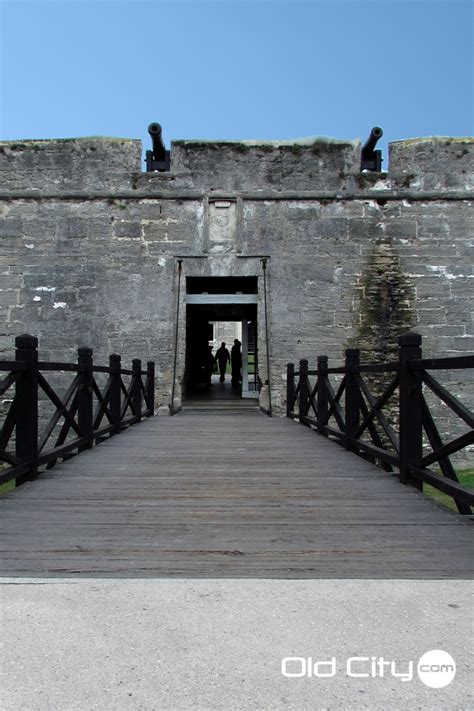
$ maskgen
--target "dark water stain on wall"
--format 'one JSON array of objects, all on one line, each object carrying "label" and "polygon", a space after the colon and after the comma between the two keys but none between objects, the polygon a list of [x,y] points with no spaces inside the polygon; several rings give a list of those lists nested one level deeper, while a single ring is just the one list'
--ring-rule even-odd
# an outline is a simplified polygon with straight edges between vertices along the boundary
[{"label": "dark water stain on wall", "polygon": [[372,248],[365,268],[360,279],[360,300],[355,312],[360,320],[353,330],[355,334],[349,345],[361,349],[361,361],[371,362],[396,359],[398,337],[411,329],[416,322],[416,312],[414,307],[415,291],[413,283],[404,271],[392,242],[388,237],[377,241]]}]

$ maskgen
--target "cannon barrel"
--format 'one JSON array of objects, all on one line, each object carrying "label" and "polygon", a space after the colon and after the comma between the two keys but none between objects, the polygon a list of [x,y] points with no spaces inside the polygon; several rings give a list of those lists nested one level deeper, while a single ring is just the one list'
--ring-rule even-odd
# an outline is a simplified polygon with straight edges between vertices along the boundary
[{"label": "cannon barrel", "polygon": [[162,137],[162,128],[160,124],[156,122],[152,122],[148,127],[148,132],[152,140],[153,150],[153,158],[158,161],[162,161],[165,160],[166,152]]},{"label": "cannon barrel", "polygon": [[377,127],[373,127],[368,138],[366,142],[362,148],[362,154],[364,155],[372,153],[378,141],[383,135],[383,131],[381,127],[375,126]]},{"label": "cannon barrel", "polygon": [[361,152],[361,170],[364,171],[381,172],[382,168],[382,150],[375,150],[375,147],[378,141],[383,135],[383,131],[381,127],[376,126],[373,127],[367,140],[363,146]]},{"label": "cannon barrel", "polygon": [[162,137],[162,126],[157,122],[153,122],[148,127],[148,132],[152,140],[152,150],[146,150],[146,158],[147,172],[169,172],[171,164],[170,151],[165,149]]}]

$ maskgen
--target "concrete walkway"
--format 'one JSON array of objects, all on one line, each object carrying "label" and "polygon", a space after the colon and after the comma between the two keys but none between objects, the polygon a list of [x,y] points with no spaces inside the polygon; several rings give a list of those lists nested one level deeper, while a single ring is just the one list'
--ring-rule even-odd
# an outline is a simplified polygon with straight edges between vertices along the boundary
[{"label": "concrete walkway", "polygon": [[[472,602],[467,581],[275,580],[88,580],[70,579],[50,580],[4,579],[0,587],[2,614],[2,670],[0,705],[5,711],[133,710],[148,711],[254,710],[287,711],[381,711],[434,710],[465,711],[474,707],[469,651],[472,619]],[[425,652],[440,649],[451,654],[457,668],[453,681],[445,688],[433,688],[422,682],[417,673],[418,660]],[[282,660],[290,655],[327,663],[316,670],[332,676],[291,678],[282,675]],[[389,665],[383,665],[383,675],[372,676],[372,657],[395,663],[394,671],[406,679],[394,676]],[[370,676],[349,677],[347,664],[350,657],[366,657],[352,662],[349,672]],[[302,663],[292,662],[285,671],[299,671]]]}]

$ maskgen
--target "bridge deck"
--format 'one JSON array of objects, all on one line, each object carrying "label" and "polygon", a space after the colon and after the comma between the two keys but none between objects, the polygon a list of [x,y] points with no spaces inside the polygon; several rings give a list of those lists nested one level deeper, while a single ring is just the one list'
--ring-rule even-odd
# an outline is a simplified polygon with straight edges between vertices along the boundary
[{"label": "bridge deck", "polygon": [[471,556],[469,524],[425,499],[423,495],[361,459],[308,430],[285,419],[268,418],[258,412],[210,414],[186,412],[172,418],[152,418],[43,474],[40,478],[0,498],[2,545],[0,574],[12,576],[71,575],[140,577],[161,576],[321,578],[444,578],[468,576]]}]

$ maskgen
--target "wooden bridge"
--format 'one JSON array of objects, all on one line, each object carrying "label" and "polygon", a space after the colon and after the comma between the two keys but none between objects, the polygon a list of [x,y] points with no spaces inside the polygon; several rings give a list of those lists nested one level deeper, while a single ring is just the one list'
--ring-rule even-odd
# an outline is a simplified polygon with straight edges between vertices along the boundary
[{"label": "wooden bridge", "polygon": [[4,575],[175,576],[219,577],[340,578],[425,578],[466,577],[470,569],[471,541],[469,526],[456,515],[443,510],[414,488],[401,485],[396,478],[293,422],[256,413],[218,414],[184,412],[172,418],[152,418],[60,465],[0,499],[1,527],[3,546],[0,571]]},{"label": "wooden bridge", "polygon": [[[10,469],[0,479],[25,478],[25,484],[0,498],[2,546],[0,572],[4,576],[197,577],[308,578],[467,578],[472,568],[470,516],[451,513],[425,497],[417,487],[401,483],[398,476],[366,459],[383,456],[380,436],[372,452],[358,431],[349,438],[349,412],[344,427],[344,448],[313,430],[327,427],[331,412],[345,415],[339,407],[344,388],[341,384],[336,394],[329,385],[328,372],[319,371],[319,385],[310,388],[308,370],[302,362],[297,385],[289,378],[289,411],[298,400],[305,411],[289,413],[296,418],[270,418],[257,411],[193,411],[192,407],[173,417],[141,417],[152,414],[153,368],[142,371],[138,360],[131,371],[122,370],[116,359],[109,368],[92,366],[91,352],[81,349],[78,365],[69,367],[75,378],[62,400],[40,372],[54,371],[54,364],[20,365],[33,359],[35,342],[20,340],[16,365],[2,363],[3,370],[11,369],[1,388],[3,393],[17,381],[15,417],[7,415],[1,434],[0,453]],[[19,396],[35,406],[40,388],[57,407],[37,450],[31,445],[38,439],[30,410],[21,423]],[[464,508],[473,495],[447,476],[445,484]],[[16,426],[16,455],[9,454],[4,444]],[[370,410],[358,403],[366,422],[376,420],[374,399]],[[46,442],[57,429],[61,412],[64,421],[54,446],[47,450]],[[346,374],[349,400],[355,396],[348,377],[363,367],[352,364]],[[28,466],[48,466],[35,480],[28,480]],[[102,390],[98,384],[100,372],[109,378]],[[440,456],[445,468],[448,456],[442,446]],[[318,408],[318,396],[325,412],[326,425]],[[403,372],[399,371],[400,391],[404,391]],[[356,456],[353,450],[359,447],[365,458]],[[307,413],[312,404],[316,408],[314,417]],[[96,397],[96,411],[92,412],[92,397]],[[416,388],[406,390],[411,399]],[[67,458],[75,448],[79,455]],[[70,429],[75,439],[66,439]],[[385,464],[394,460],[388,453]],[[65,460],[50,468],[62,456]]]}]

